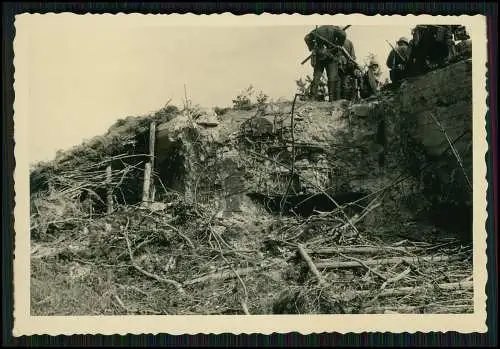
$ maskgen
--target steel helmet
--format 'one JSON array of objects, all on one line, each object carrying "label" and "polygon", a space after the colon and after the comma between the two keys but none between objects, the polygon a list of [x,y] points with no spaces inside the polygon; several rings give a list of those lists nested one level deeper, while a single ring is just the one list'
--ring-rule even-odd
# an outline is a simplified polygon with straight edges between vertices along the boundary
[{"label": "steel helmet", "polygon": [[379,64],[376,56],[372,54],[371,54],[369,58],[369,60],[367,66],[370,67],[375,66],[379,66]]},{"label": "steel helmet", "polygon": [[371,68],[379,68],[379,63],[375,60],[371,60],[369,63],[368,67]]},{"label": "steel helmet", "polygon": [[409,40],[405,37],[400,37],[397,42],[398,43],[403,42],[407,44],[408,46],[409,44]]}]

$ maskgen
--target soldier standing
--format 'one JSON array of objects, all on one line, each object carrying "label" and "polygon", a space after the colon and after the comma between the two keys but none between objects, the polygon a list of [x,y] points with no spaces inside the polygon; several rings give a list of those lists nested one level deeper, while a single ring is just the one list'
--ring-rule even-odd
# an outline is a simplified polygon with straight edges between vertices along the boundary
[{"label": "soldier standing", "polygon": [[407,38],[401,37],[397,42],[396,47],[392,49],[387,59],[386,64],[390,71],[390,78],[393,83],[397,83],[406,76],[410,67],[409,66],[411,52],[411,48],[410,43]]},{"label": "soldier standing", "polygon": [[[304,39],[309,50],[312,52],[311,63],[314,69],[313,78],[311,85],[311,93],[315,99],[318,95],[318,87],[324,70],[326,70],[328,84],[327,82],[329,100],[334,101],[341,98],[341,83],[339,73],[340,58],[342,54],[337,46],[333,46],[329,43],[339,46],[343,46],[346,40],[346,32],[339,27],[331,25],[324,25],[318,27],[306,35]],[[328,40],[327,43],[324,39]]]},{"label": "soldier standing", "polygon": [[414,62],[417,73],[424,73],[440,66],[444,66],[452,62],[455,57],[455,44],[453,38],[454,31],[461,26],[453,25],[418,25],[412,30],[413,42],[410,59]]},{"label": "soldier standing", "polygon": [[366,98],[375,94],[377,94],[380,89],[380,82],[378,79],[380,75],[380,68],[378,62],[374,60],[371,60],[368,65],[368,67],[362,79],[361,97]]}]

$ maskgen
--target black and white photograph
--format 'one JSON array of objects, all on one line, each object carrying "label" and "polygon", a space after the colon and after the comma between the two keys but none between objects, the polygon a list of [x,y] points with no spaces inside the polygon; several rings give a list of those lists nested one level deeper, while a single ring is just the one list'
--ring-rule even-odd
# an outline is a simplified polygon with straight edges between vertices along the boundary
[{"label": "black and white photograph", "polygon": [[[480,316],[471,328],[484,328],[486,261],[485,251],[486,181],[484,116],[486,111],[486,28],[482,16],[406,18],[401,16],[374,18],[369,16],[265,17],[212,16],[27,14],[16,17],[15,59],[16,71],[16,186],[26,185],[26,193],[16,192],[16,210],[26,210],[25,217],[16,216],[16,249],[27,249],[16,261],[21,271],[14,277],[26,283],[14,307],[40,331],[56,323],[76,327],[76,319],[86,317],[85,334],[99,321],[127,319],[129,333],[135,319],[169,321],[170,326],[191,326],[188,315],[195,315],[206,329],[221,319],[237,328],[247,317],[257,324],[272,323],[274,318],[308,321],[296,315],[335,315],[337,323],[321,318],[327,329],[335,329],[345,316],[350,329],[384,328],[389,322],[405,330],[406,315],[418,330],[428,315],[451,316],[423,329],[466,326],[457,316]],[[351,315],[368,315],[360,320]]]}]

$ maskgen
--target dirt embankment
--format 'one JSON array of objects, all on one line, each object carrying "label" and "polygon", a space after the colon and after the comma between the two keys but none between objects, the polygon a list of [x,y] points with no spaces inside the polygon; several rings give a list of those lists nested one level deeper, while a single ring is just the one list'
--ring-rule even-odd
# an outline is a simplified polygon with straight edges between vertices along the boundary
[{"label": "dirt embankment", "polygon": [[[248,111],[230,110],[221,117],[171,110],[151,117],[129,118],[114,125],[107,134],[60,155],[53,163],[40,164],[31,172],[32,312],[37,315],[136,314],[235,314],[428,312],[437,313],[472,311],[472,258],[470,246],[463,240],[469,233],[466,227],[461,230],[442,219],[445,206],[451,212],[470,212],[471,202],[467,183],[471,174],[471,92],[469,63],[465,61],[407,82],[397,93],[386,91],[376,98],[355,103],[319,103],[299,100],[271,103]],[[144,166],[148,161],[150,122],[156,122],[155,158],[153,175],[154,203],[141,206]],[[454,82],[440,88],[443,81]],[[112,211],[107,211],[111,197]]]}]

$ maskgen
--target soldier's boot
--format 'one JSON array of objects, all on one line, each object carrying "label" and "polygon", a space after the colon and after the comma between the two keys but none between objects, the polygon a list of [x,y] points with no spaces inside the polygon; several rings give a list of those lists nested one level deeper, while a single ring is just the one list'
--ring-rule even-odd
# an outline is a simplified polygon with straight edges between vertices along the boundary
[{"label": "soldier's boot", "polygon": [[342,99],[341,98],[341,90],[340,81],[338,80],[334,81],[329,81],[328,84],[329,100],[330,102],[334,101]]},{"label": "soldier's boot", "polygon": [[310,91],[310,98],[313,100],[318,100],[319,98],[319,85],[314,80],[311,84]]}]

